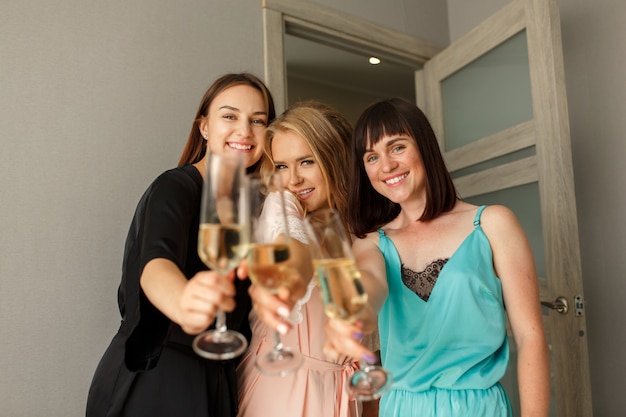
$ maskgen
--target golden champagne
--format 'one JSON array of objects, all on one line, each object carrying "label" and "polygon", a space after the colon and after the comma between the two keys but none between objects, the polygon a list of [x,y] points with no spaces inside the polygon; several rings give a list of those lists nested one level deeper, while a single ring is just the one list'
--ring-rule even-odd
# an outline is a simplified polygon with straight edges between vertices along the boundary
[{"label": "golden champagne", "polygon": [[234,269],[246,255],[248,248],[248,236],[247,229],[240,225],[228,225],[203,223],[199,226],[198,252],[201,259],[208,267],[224,272]]},{"label": "golden champagne", "polygon": [[277,292],[279,288],[284,287],[289,288],[298,277],[289,262],[289,246],[283,243],[272,243],[268,244],[252,244],[248,253],[248,272],[251,279],[254,283],[263,287],[273,293]]},{"label": "golden champagne", "polygon": [[348,321],[356,320],[365,309],[368,297],[362,285],[360,273],[357,269],[353,260],[349,258],[336,258],[334,259],[322,259],[314,261],[314,269],[319,282],[324,300],[326,314],[330,317]]}]

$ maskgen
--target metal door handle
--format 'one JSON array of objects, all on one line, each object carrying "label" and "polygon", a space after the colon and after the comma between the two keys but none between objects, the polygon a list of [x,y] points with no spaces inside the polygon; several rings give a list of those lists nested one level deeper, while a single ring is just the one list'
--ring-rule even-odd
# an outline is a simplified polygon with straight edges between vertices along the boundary
[{"label": "metal door handle", "polygon": [[569,307],[568,302],[566,298],[562,296],[558,296],[554,302],[542,301],[541,302],[542,305],[547,307],[558,312],[559,313],[564,315],[568,313],[569,309]]}]

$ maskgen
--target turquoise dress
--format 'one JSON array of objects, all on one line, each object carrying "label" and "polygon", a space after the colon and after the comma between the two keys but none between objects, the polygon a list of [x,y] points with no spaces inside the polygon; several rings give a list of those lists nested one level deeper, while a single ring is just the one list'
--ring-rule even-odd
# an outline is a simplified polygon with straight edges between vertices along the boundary
[{"label": "turquoise dress", "polygon": [[507,395],[498,381],[506,371],[509,358],[509,350],[501,282],[494,272],[491,246],[480,225],[480,217],[485,206],[480,206],[475,217],[474,229],[443,267],[427,302],[423,300],[404,284],[401,277],[401,261],[393,243],[381,229],[379,247],[385,258],[389,295],[379,315],[379,327],[382,361],[384,366],[393,373],[395,381],[391,390],[381,398],[380,417],[415,416],[450,417],[454,416],[507,417],[513,415]]}]

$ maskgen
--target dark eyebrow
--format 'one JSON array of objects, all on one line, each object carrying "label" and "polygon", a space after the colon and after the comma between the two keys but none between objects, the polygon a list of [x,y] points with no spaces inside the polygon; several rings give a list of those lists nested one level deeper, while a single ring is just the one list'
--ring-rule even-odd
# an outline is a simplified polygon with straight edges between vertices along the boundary
[{"label": "dark eyebrow", "polygon": [[[397,136],[390,139],[385,143],[385,147],[388,147],[393,145],[398,142],[405,141],[409,140],[409,138],[405,136]],[[370,148],[366,148],[363,153],[371,152],[375,152]]]},{"label": "dark eyebrow", "polygon": [[394,138],[389,140],[386,144],[386,146],[391,146],[398,142],[405,141],[409,140],[408,139],[407,137],[396,137]]},{"label": "dark eyebrow", "polygon": [[[225,106],[221,106],[218,110],[225,109],[237,112],[241,112],[241,110],[235,107],[234,107],[227,105],[223,105]],[[254,115],[267,115],[267,112],[265,111],[257,111],[252,114]]]}]

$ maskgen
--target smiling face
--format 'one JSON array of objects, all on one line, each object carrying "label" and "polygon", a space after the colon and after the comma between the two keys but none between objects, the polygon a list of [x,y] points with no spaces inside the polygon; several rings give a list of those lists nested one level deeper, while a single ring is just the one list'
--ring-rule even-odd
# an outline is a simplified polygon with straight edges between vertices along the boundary
[{"label": "smiling face", "polygon": [[379,193],[395,203],[401,204],[410,200],[426,198],[426,175],[423,162],[414,139],[407,135],[392,135],[383,137],[377,143],[369,146],[363,156],[363,161],[366,173],[374,189]]},{"label": "smiling face", "polygon": [[319,165],[305,140],[292,131],[277,131],[274,135],[271,145],[271,151],[276,171],[282,175],[284,187],[296,195],[308,212],[329,206],[328,197],[328,187],[326,181]]},{"label": "smiling face", "polygon": [[268,112],[264,99],[260,91],[248,85],[236,85],[226,89],[217,95],[210,105],[206,116],[201,119],[200,128],[203,136],[207,139],[208,150],[215,153],[238,153],[244,155],[246,162],[246,166],[251,166],[261,158],[263,138],[267,126]]}]

